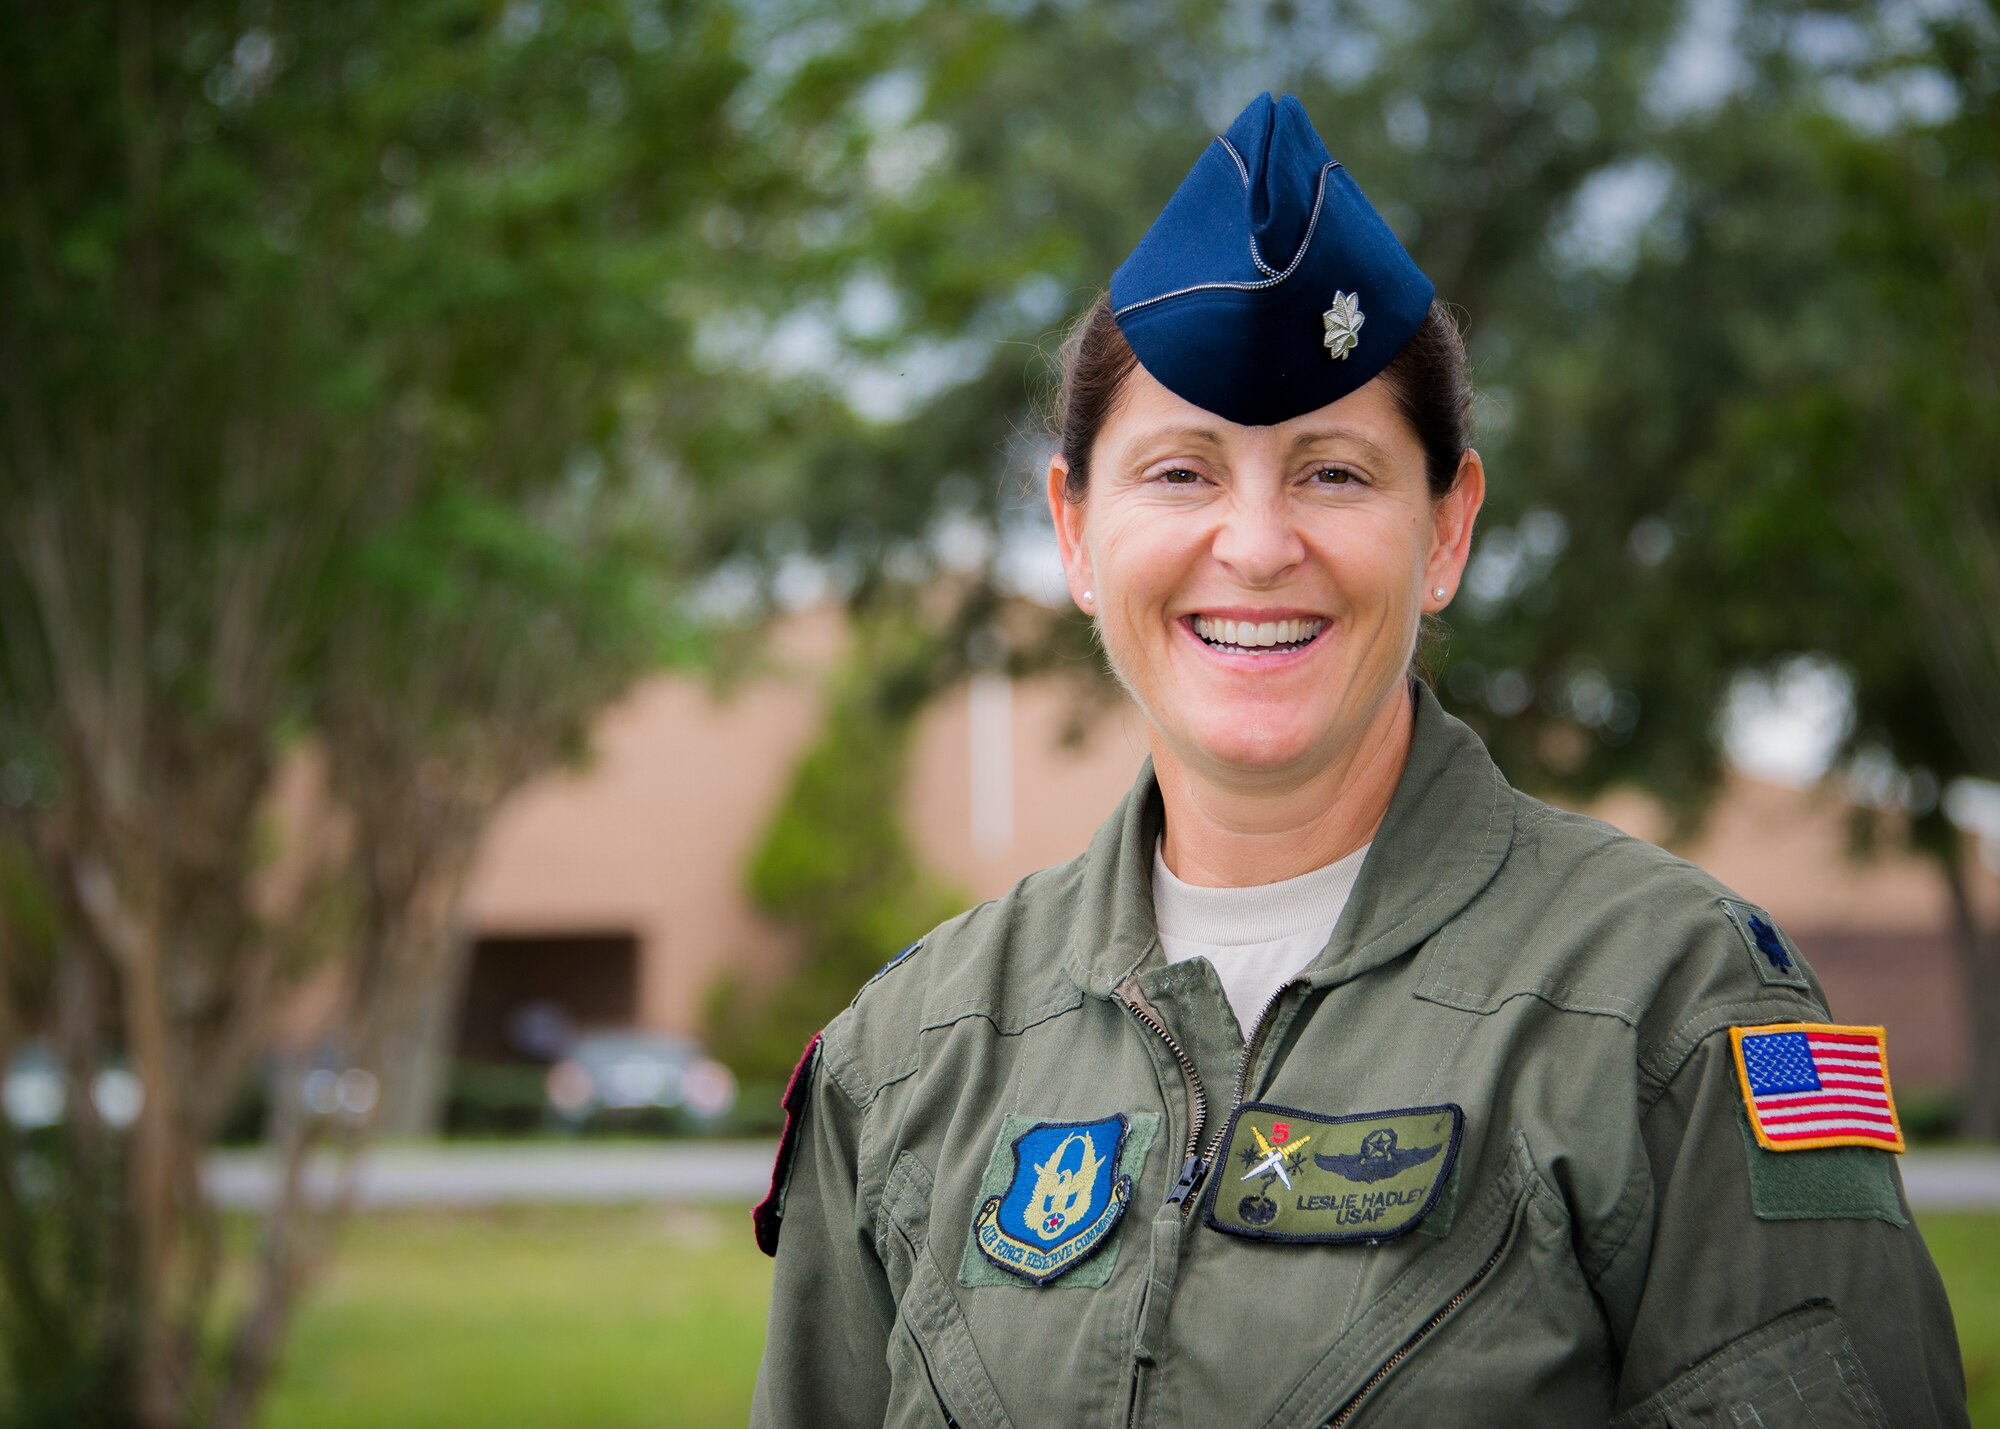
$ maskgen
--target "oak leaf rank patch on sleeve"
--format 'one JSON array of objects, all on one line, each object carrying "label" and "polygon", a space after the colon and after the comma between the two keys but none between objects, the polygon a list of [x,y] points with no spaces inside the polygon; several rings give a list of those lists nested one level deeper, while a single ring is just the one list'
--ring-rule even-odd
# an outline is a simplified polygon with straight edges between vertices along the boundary
[{"label": "oak leaf rank patch on sleeve", "polygon": [[1800,952],[1765,910],[1738,899],[1722,898],[1720,904],[1723,914],[1742,939],[1747,955],[1756,974],[1765,985],[1788,987],[1809,992],[1811,987]]},{"label": "oak leaf rank patch on sleeve", "polygon": [[1784,1152],[1858,1145],[1901,1153],[1905,1144],[1890,1088],[1883,1028],[1798,1022],[1730,1028],[1743,1105],[1758,1144],[1769,1151]]}]

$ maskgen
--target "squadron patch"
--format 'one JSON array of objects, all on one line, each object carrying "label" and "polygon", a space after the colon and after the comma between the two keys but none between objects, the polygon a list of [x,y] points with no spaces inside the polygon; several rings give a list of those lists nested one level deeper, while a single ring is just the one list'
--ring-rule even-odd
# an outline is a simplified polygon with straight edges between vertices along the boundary
[{"label": "squadron patch", "polygon": [[1744,1107],[1757,1143],[1769,1151],[1783,1152],[1860,1145],[1901,1153],[1905,1145],[1889,1084],[1883,1028],[1797,1022],[1730,1029]]},{"label": "squadron patch", "polygon": [[1086,1122],[1049,1122],[1010,1117],[1005,1124],[974,1220],[963,1281],[968,1284],[996,1284],[990,1273],[978,1274],[969,1251],[976,1250],[985,1264],[1036,1287],[1045,1286],[1079,1268],[1106,1244],[1130,1200],[1135,1170],[1142,1164],[1157,1124],[1157,1116],[1143,1117],[1143,1143],[1127,1165],[1128,1140],[1140,1119],[1120,1114]]},{"label": "squadron patch", "polygon": [[1211,1170],[1204,1219],[1213,1229],[1253,1239],[1317,1243],[1381,1242],[1415,1229],[1434,1208],[1448,1182],[1459,1149],[1464,1119],[1461,1107],[1451,1104],[1331,1117],[1268,1104],[1248,1103],[1238,1109],[1223,1137],[1223,1151]]}]

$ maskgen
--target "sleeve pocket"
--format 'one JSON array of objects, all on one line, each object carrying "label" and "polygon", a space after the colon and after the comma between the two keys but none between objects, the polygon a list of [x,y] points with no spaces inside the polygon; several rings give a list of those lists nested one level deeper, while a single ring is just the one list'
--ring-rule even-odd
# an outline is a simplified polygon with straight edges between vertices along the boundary
[{"label": "sleeve pocket", "polygon": [[1889,1421],[1840,1317],[1829,1300],[1812,1300],[1735,1339],[1691,1367],[1656,1394],[1612,1420],[1612,1429],[1791,1429],[1889,1429]]}]

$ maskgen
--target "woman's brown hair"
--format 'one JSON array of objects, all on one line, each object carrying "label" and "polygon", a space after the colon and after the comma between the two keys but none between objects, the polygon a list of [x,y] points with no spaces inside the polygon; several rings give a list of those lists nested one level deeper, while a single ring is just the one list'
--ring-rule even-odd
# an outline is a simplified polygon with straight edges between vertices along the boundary
[{"label": "woman's brown hair", "polygon": [[[1442,301],[1434,300],[1419,329],[1382,371],[1395,404],[1424,449],[1428,482],[1433,500],[1447,495],[1455,483],[1460,458],[1471,443],[1472,392],[1464,343],[1455,319]],[[1096,438],[1112,414],[1137,359],[1114,320],[1107,295],[1101,295],[1071,330],[1059,353],[1060,382],[1052,426],[1059,450],[1069,468],[1064,488],[1069,500],[1081,502],[1088,491],[1090,454]]]}]

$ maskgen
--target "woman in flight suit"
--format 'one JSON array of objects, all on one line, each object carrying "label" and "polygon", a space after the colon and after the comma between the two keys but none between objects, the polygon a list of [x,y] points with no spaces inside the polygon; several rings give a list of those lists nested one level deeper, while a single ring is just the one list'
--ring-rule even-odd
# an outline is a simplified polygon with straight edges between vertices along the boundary
[{"label": "woman in flight suit", "polygon": [[1457,590],[1484,491],[1459,335],[1425,278],[1289,98],[1262,96],[1214,140],[1070,342],[1049,497],[1071,590],[1148,725],[1152,758],[1084,854],[941,926],[872,979],[808,1050],[786,1094],[787,1130],[757,1232],[777,1271],[753,1419],[758,1425],[1947,1425],[1967,1422],[1955,1332],[1939,1280],[1900,1193],[1898,1128],[1879,1028],[1834,1025],[1800,952],[1767,916],[1684,861],[1511,789],[1475,737],[1408,674],[1421,620]]}]

